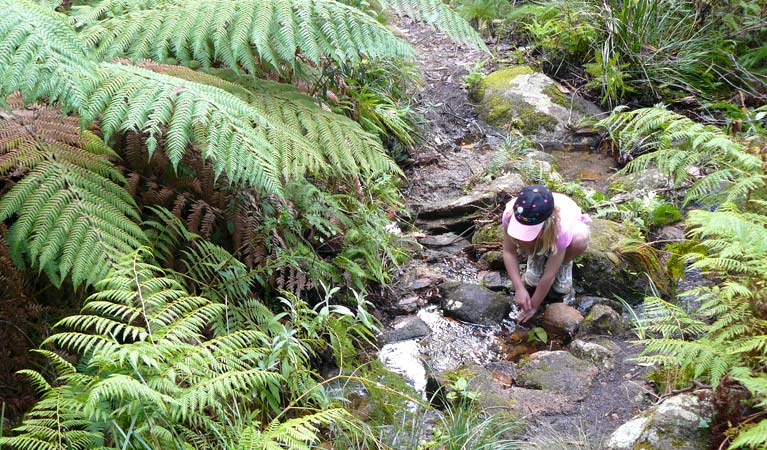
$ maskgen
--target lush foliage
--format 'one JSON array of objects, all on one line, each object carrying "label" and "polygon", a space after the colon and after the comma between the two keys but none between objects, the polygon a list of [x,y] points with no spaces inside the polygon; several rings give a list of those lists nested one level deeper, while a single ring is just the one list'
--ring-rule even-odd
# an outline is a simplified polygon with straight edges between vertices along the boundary
[{"label": "lush foliage", "polygon": [[[39,351],[44,370],[23,370],[42,398],[10,437],[0,439],[3,448],[309,448],[337,434],[365,436],[356,420],[330,402],[315,370],[320,364],[345,368],[357,357],[360,348],[371,344],[375,325],[361,292],[372,282],[384,283],[402,256],[384,229],[399,210],[398,168],[387,152],[389,135],[403,146],[414,143],[412,115],[399,98],[416,74],[399,68],[412,66],[413,48],[376,19],[387,8],[423,20],[468,45],[485,48],[477,32],[442,2],[429,0],[380,2],[373,11],[333,0],[304,2],[167,0],[35,1],[0,0],[0,203],[0,257],[41,276],[34,282],[41,292],[57,292],[84,305],[80,314],[63,319]],[[22,288],[8,296],[23,302],[26,290],[18,271],[3,267],[0,279]]]},{"label": "lush foliage", "polygon": [[[764,363],[767,358],[767,311],[763,294],[767,281],[767,245],[767,205],[764,186],[767,179],[760,136],[733,138],[712,127],[705,127],[679,115],[662,109],[655,108],[618,114],[602,122],[625,147],[656,150],[639,156],[628,166],[629,170],[655,165],[679,184],[685,183],[688,187],[686,203],[704,202],[711,209],[694,209],[687,214],[688,242],[674,245],[675,260],[688,260],[690,270],[698,270],[712,278],[714,282],[680,294],[681,305],[691,301],[700,306],[690,308],[652,296],[645,301],[645,318],[638,321],[646,347],[643,359],[657,363],[674,380],[666,380],[666,386],[673,387],[694,380],[712,384],[719,399],[718,421],[722,424],[730,448],[763,448],[767,441],[767,419],[764,420],[767,377]],[[750,398],[744,399],[732,397],[733,383],[750,391]],[[733,416],[731,410],[746,410]]]},{"label": "lush foliage", "polygon": [[603,102],[615,107],[623,99],[634,98],[648,106],[662,99],[674,101],[690,95],[706,99],[727,97],[736,90],[751,95],[763,95],[765,91],[765,38],[767,6],[764,2],[745,2],[733,1],[711,2],[643,0],[613,1],[590,1],[553,0],[539,3],[526,3],[512,11],[506,20],[519,31],[517,35],[531,43],[542,54],[548,69],[561,76],[570,76],[574,73],[589,80],[586,85],[599,90]]}]

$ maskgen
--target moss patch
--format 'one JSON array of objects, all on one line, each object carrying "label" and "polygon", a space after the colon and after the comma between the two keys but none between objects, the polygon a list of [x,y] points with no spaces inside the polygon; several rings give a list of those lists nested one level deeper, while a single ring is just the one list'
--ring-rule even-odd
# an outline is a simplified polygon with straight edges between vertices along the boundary
[{"label": "moss patch", "polygon": [[473,245],[502,242],[503,238],[500,225],[496,223],[484,225],[477,229],[473,235],[471,241]]},{"label": "moss patch", "polygon": [[479,101],[484,97],[485,92],[488,87],[493,88],[503,88],[510,85],[513,79],[520,75],[532,73],[535,72],[530,66],[520,65],[497,71],[494,72],[486,76],[479,84],[474,94]]},{"label": "moss patch", "polygon": [[570,108],[571,103],[555,84],[548,84],[542,91],[550,98],[552,102],[558,105],[562,106],[566,108]]}]

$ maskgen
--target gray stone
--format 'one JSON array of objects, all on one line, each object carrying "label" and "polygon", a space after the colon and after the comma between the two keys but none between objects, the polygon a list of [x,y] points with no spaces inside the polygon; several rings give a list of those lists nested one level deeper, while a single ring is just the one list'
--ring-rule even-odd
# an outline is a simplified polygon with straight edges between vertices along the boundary
[{"label": "gray stone", "polygon": [[415,226],[422,230],[432,233],[438,233],[451,232],[462,233],[471,228],[476,220],[481,220],[484,216],[480,213],[472,213],[474,214],[459,215],[455,217],[450,217],[432,218],[424,219],[420,217],[415,221]]},{"label": "gray stone", "polygon": [[560,303],[554,303],[548,305],[544,311],[542,325],[545,330],[550,334],[564,336],[572,336],[577,330],[580,324],[584,319],[582,315],[573,307]]},{"label": "gray stone", "polygon": [[417,295],[412,295],[400,299],[396,304],[396,310],[400,312],[408,314],[413,313],[420,309],[428,304],[427,300]]},{"label": "gray stone", "polygon": [[452,281],[444,283],[439,286],[442,294],[442,307],[446,314],[463,321],[483,325],[492,325],[500,323],[508,314],[510,310],[510,306],[508,297],[497,293],[479,285]]},{"label": "gray stone", "polygon": [[418,242],[425,247],[437,250],[451,254],[459,253],[471,245],[469,241],[463,237],[450,232],[437,235],[429,235],[419,238]]},{"label": "gray stone", "polygon": [[395,319],[384,333],[384,342],[388,344],[405,340],[423,337],[428,335],[430,331],[428,325],[415,315],[411,315],[407,316],[401,316]]},{"label": "gray stone", "polygon": [[581,324],[578,334],[579,336],[594,335],[611,335],[613,336],[622,334],[626,328],[620,315],[608,306],[599,304],[594,306]]},{"label": "gray stone", "polygon": [[504,175],[488,182],[475,186],[470,193],[462,196],[424,204],[416,204],[410,205],[420,220],[453,217],[474,213],[481,209],[494,205],[499,198],[515,196],[525,185],[524,181],[518,173]]},{"label": "gray stone", "polygon": [[634,198],[648,192],[661,189],[671,188],[673,185],[672,179],[655,168],[649,168],[639,172],[627,173],[629,174],[621,173],[613,175],[608,191],[611,194],[628,194],[630,198]]},{"label": "gray stone", "polygon": [[483,253],[478,260],[478,267],[485,270],[505,271],[505,263],[504,263],[502,251],[498,250],[499,251],[494,250]]},{"label": "gray stone", "polygon": [[417,242],[417,237],[411,234],[402,234],[404,235],[399,235],[394,238],[394,245],[398,246],[403,248],[411,254],[417,257],[423,254],[424,249],[422,245]]},{"label": "gray stone", "polygon": [[598,373],[598,369],[591,363],[577,358],[566,351],[541,351],[531,355],[518,366],[516,381],[518,385],[528,388],[545,390],[565,395],[576,400],[582,400],[587,396],[592,382]]},{"label": "gray stone", "polygon": [[580,340],[574,340],[569,346],[569,350],[572,354],[580,359],[591,361],[593,363],[601,370],[611,370],[615,365],[615,360],[616,352],[597,343]]},{"label": "gray stone", "polygon": [[679,242],[685,240],[685,231],[683,227],[674,225],[668,225],[663,227],[658,231],[657,236],[659,240],[666,241],[670,243]]},{"label": "gray stone", "polygon": [[609,450],[632,450],[640,448],[654,450],[707,450],[709,444],[710,434],[709,426],[713,416],[713,409],[710,399],[710,391],[704,390],[689,394],[681,394],[667,399],[658,405],[642,413],[617,429],[610,437],[605,448]]},{"label": "gray stone", "polygon": [[480,274],[481,284],[485,287],[494,291],[501,291],[509,289],[513,286],[507,274],[496,271],[488,271]]}]

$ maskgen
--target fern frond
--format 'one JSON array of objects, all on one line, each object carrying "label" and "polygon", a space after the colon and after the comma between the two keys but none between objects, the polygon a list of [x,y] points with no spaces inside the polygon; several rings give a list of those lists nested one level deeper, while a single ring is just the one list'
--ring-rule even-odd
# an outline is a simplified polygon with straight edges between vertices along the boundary
[{"label": "fern frond", "polygon": [[699,124],[686,117],[659,107],[640,109],[628,112],[617,112],[599,122],[597,126],[604,127],[627,155],[640,155],[627,166],[626,171],[645,170],[652,162],[664,173],[672,176],[677,186],[685,182],[695,181],[684,201],[701,200],[720,194],[724,186],[725,196],[729,201],[743,200],[750,193],[764,188],[767,183],[760,157],[747,152],[743,144],[729,137],[716,127]]},{"label": "fern frond", "polygon": [[481,35],[474,30],[469,23],[453,10],[445,3],[440,0],[378,0],[383,7],[392,9],[399,15],[406,15],[416,20],[424,22],[442,32],[455,41],[466,44],[488,53],[490,53]]},{"label": "fern frond", "polygon": [[[194,61],[210,68],[214,63],[221,63],[234,70],[244,68],[251,74],[264,73],[258,65],[265,64],[277,72],[283,72],[285,67],[295,72],[297,62],[304,59],[320,66],[324,58],[340,63],[357,63],[364,57],[372,59],[388,56],[410,57],[413,52],[409,45],[396,37],[382,25],[369,16],[354,8],[332,0],[177,0],[161,2],[152,0],[134,3],[134,8],[127,10],[117,5],[121,13],[105,18],[83,29],[87,42],[94,47],[96,56],[107,61],[124,55],[134,59],[148,58],[163,62],[170,57],[177,59],[185,66]],[[110,1],[106,6],[95,5],[85,19],[74,18],[80,24],[91,21],[95,11],[103,11],[99,18],[114,8]]]},{"label": "fern frond", "polygon": [[[229,182],[250,184],[267,192],[280,194],[280,181],[300,176],[308,170],[321,170],[334,165],[334,160],[325,161],[320,150],[288,127],[274,121],[237,97],[220,89],[129,66],[95,62],[79,44],[79,36],[65,24],[63,15],[35,6],[27,0],[0,0],[0,75],[7,74],[0,93],[22,92],[27,102],[44,97],[57,102],[63,110],[77,112],[84,124],[98,120],[106,137],[118,131],[135,130],[147,135],[147,147],[150,153],[157,149],[160,139],[164,139],[165,151],[172,164],[177,165],[187,150],[188,143],[200,146],[203,158],[211,162],[217,175],[225,174]],[[290,146],[276,147],[268,141],[277,135],[281,135],[279,142],[291,142]],[[20,63],[19,73],[29,73],[35,76],[10,75]],[[381,166],[372,160],[361,165],[375,168]],[[25,42],[30,43],[31,49],[21,47]],[[58,34],[51,36],[49,29],[53,29]],[[59,42],[74,43],[68,46]]]},{"label": "fern frond", "polygon": [[132,199],[122,186],[125,181],[121,174],[106,157],[116,155],[98,137],[86,131],[82,133],[75,119],[62,118],[59,111],[39,106],[36,110],[22,110],[3,115],[0,124],[0,175],[16,169],[27,174],[0,200],[0,221],[17,216],[16,222],[11,226],[8,241],[19,264],[23,255],[33,262],[33,266],[46,273],[54,283],[59,284],[70,274],[75,287],[81,284],[89,285],[102,278],[115,262],[115,257],[132,251],[146,239],[138,223],[139,217]]}]

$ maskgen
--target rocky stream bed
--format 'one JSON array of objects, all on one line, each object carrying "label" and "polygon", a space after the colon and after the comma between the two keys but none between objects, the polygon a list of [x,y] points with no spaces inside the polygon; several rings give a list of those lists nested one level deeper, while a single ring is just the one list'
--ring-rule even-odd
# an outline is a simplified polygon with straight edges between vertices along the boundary
[{"label": "rocky stream bed", "polygon": [[[412,251],[413,261],[402,267],[386,303],[380,307],[386,318],[379,358],[389,370],[400,374],[424,398],[456,373],[469,380],[469,389],[478,393],[480,405],[488,411],[497,411],[524,424],[513,436],[531,448],[648,449],[707,449],[706,422],[711,413],[705,390],[659,400],[646,376],[651,369],[632,360],[641,350],[630,342],[633,338],[616,295],[635,299],[644,288],[642,278],[633,274],[613,248],[623,234],[621,224],[595,218],[589,251],[575,263],[574,278],[578,295],[572,307],[553,301],[527,326],[517,326],[507,278],[500,253],[499,217],[504,204],[527,183],[520,164],[535,163],[547,170],[557,170],[567,181],[578,181],[606,191],[616,167],[612,157],[599,152],[599,135],[577,129],[578,118],[600,113],[599,109],[542,74],[523,66],[494,71],[471,97],[462,79],[485,54],[457,45],[440,35],[404,19],[399,25],[402,35],[416,47],[425,81],[414,98],[427,123],[422,144],[411,154],[406,197],[414,228],[402,225],[401,243]],[[522,130],[539,148],[491,173],[487,170],[507,136]],[[530,338],[542,328],[547,338]],[[637,188],[647,188],[645,180]]]}]

